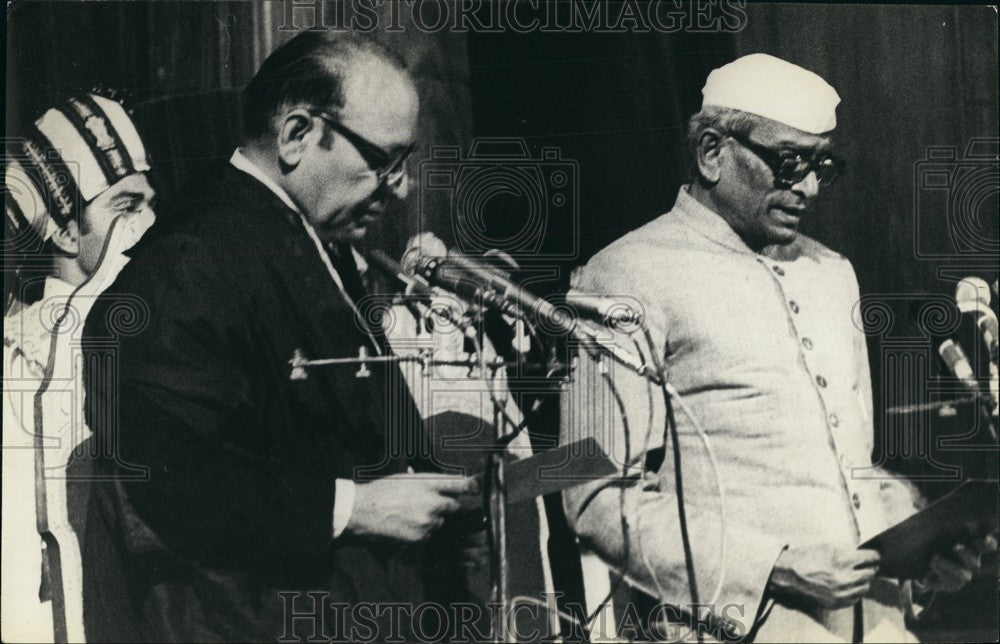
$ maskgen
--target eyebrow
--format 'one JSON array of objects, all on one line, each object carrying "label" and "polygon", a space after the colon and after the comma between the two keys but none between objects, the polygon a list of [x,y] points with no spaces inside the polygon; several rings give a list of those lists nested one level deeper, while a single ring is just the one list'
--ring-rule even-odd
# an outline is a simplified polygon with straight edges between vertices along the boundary
[{"label": "eyebrow", "polygon": [[126,201],[133,202],[141,201],[146,199],[147,195],[140,192],[126,192],[115,196],[111,201],[111,206],[113,207],[121,204]]},{"label": "eyebrow", "polygon": [[832,141],[825,139],[811,146],[805,146],[783,137],[775,143],[779,146],[784,147],[797,152],[812,153],[829,153],[834,147]]}]

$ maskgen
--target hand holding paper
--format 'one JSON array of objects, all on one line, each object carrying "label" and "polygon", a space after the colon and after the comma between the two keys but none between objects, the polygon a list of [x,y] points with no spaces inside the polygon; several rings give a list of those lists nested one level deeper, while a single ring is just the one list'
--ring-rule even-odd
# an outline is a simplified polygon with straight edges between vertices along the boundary
[{"label": "hand holding paper", "polygon": [[[997,530],[992,533],[984,536],[972,536],[968,541],[956,543],[947,551],[934,553],[929,560],[929,571],[920,579],[915,582],[916,591],[932,591],[955,592],[970,582],[977,571],[981,568],[983,556],[997,551]],[[975,534],[975,526],[969,525],[970,534]]]},{"label": "hand holding paper", "polygon": [[882,556],[879,573],[887,577],[922,580],[928,588],[950,589],[964,585],[971,577],[969,570],[978,569],[982,555],[996,550],[998,522],[996,507],[998,489],[996,480],[969,480],[921,511],[864,543],[861,548],[876,549]]}]

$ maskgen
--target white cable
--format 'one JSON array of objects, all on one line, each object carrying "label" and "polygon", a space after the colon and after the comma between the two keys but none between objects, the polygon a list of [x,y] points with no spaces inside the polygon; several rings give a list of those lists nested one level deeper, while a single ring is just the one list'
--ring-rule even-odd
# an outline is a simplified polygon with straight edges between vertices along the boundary
[{"label": "white cable", "polygon": [[[690,420],[701,440],[709,457],[715,479],[719,502],[720,543],[719,554],[719,577],[709,604],[714,605],[720,597],[725,579],[727,551],[726,544],[726,525],[725,494],[717,459],[709,438],[703,427],[679,392],[667,381],[665,372],[659,374],[664,382],[663,386],[669,395],[677,402],[685,416]],[[642,544],[642,531],[640,527],[642,512],[638,510],[636,525],[637,537],[640,553],[647,570],[657,589],[658,597],[662,600],[666,595],[648,558]],[[651,410],[654,403],[651,385],[647,379],[647,390]],[[647,332],[646,336],[651,355],[655,355],[656,348]],[[643,467],[639,485],[644,485],[647,472]],[[644,452],[649,447],[647,442]]]},{"label": "white cable", "polygon": [[713,605],[718,601],[724,583],[725,575],[727,548],[726,550],[725,498],[724,487],[722,483],[720,471],[714,449],[707,434],[696,417],[690,409],[685,400],[673,386],[667,383],[665,387],[694,426],[705,448],[710,460],[716,482],[719,502],[719,518],[721,533],[719,561],[720,574],[715,590],[709,603]]}]

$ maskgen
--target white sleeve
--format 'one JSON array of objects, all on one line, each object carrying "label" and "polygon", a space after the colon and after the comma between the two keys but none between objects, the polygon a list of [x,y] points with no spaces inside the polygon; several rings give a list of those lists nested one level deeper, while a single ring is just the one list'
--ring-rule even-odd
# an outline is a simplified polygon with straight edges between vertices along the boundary
[{"label": "white sleeve", "polygon": [[356,486],[352,480],[348,479],[336,479],[335,495],[333,513],[333,537],[336,538],[342,534],[348,523],[352,514],[355,496]]}]

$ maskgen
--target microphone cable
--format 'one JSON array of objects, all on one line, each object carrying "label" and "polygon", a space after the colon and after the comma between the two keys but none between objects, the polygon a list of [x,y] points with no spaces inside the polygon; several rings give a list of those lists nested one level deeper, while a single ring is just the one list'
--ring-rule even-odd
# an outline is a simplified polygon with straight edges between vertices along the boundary
[{"label": "microphone cable", "polygon": [[[719,563],[720,573],[709,605],[714,606],[720,597],[725,579],[726,563],[726,521],[725,494],[717,458],[708,436],[703,427],[680,393],[668,382],[665,366],[660,358],[648,324],[643,320],[640,325],[660,382],[659,386],[665,405],[665,434],[669,432],[674,453],[674,474],[678,511],[678,520],[685,557],[685,563],[694,616],[698,622],[697,608],[700,603],[684,500],[683,479],[678,429],[671,402],[675,400],[683,413],[693,425],[708,455],[715,479],[719,503],[720,542]],[[648,559],[643,551],[643,560],[661,598],[665,594]],[[696,634],[699,642],[703,642],[703,633],[695,624]],[[645,467],[642,472],[643,484],[647,473]],[[640,530],[640,551],[642,546]],[[652,402],[650,393],[650,407]]]}]

